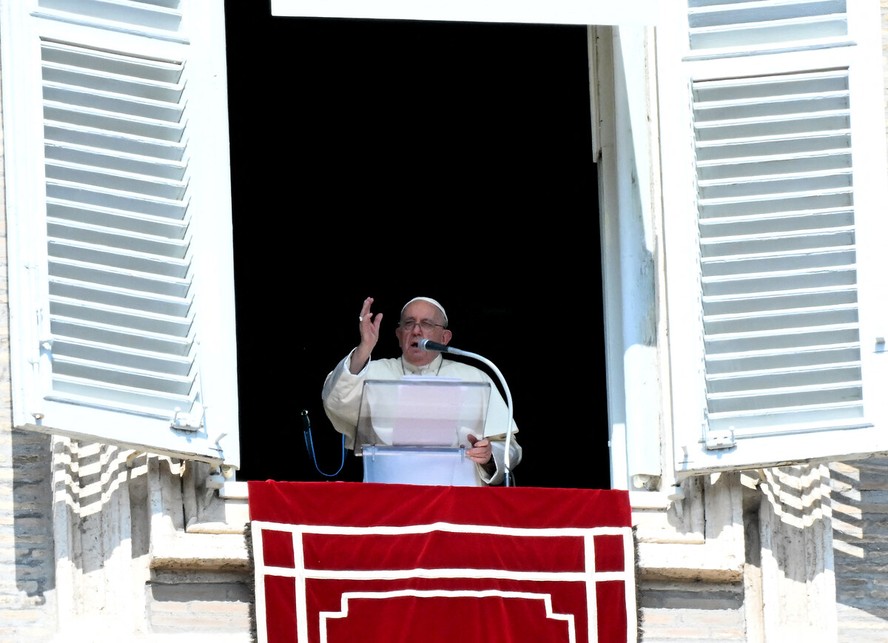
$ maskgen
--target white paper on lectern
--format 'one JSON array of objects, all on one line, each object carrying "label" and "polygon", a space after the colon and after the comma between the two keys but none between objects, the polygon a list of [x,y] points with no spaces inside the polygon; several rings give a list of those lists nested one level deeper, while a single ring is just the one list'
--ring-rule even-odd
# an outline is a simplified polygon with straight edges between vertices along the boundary
[{"label": "white paper on lectern", "polygon": [[359,453],[363,444],[397,446],[469,447],[467,435],[483,436],[490,397],[490,384],[485,382],[472,382],[451,378],[409,376],[396,380],[369,380],[364,384],[355,453]]}]

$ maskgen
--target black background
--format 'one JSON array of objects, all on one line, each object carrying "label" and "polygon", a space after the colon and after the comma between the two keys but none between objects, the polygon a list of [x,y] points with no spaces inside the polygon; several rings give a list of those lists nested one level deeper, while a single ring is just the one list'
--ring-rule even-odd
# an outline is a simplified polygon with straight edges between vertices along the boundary
[{"label": "black background", "polygon": [[596,167],[592,159],[585,27],[289,18],[271,16],[269,2],[226,0],[237,311],[241,463],[238,479],[315,480],[361,480],[360,460],[348,453],[344,469],[336,476],[319,474],[306,447],[299,413],[308,410],[318,467],[328,475],[340,469],[341,442],[322,411],[320,395],[324,377],[359,340],[357,319],[364,297],[375,297],[375,311],[384,313],[382,337],[373,357],[398,356],[395,330],[401,305],[417,294],[437,298],[449,312],[453,346],[485,356],[500,369],[510,388],[524,457],[512,480],[519,486],[609,488]]}]

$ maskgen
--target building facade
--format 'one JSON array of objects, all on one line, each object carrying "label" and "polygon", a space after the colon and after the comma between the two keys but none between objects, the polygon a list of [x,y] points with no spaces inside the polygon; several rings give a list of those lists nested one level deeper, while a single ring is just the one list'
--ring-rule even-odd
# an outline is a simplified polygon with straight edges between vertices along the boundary
[{"label": "building facade", "polygon": [[[630,490],[639,547],[640,641],[881,641],[888,636],[884,550],[888,489],[885,395],[885,259],[873,245],[884,236],[886,175],[885,2],[681,2],[681,9],[651,0],[631,10],[546,2],[546,7],[495,6],[500,20],[587,24],[604,278],[612,486]],[[239,461],[227,142],[224,5],[210,0],[132,1],[30,0],[0,3],[3,159],[3,258],[0,370],[0,498],[0,640],[21,641],[88,640],[250,640],[251,572],[244,532],[248,514],[245,484],[233,479]],[[312,2],[272,2],[277,15],[311,15]],[[479,20],[473,15],[436,15],[409,18]],[[371,8],[405,10],[396,1]]]}]

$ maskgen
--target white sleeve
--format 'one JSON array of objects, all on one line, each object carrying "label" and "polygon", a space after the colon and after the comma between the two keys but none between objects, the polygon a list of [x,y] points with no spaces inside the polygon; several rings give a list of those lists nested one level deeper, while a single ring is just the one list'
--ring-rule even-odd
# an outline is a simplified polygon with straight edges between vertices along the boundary
[{"label": "white sleeve", "polygon": [[323,386],[322,395],[323,406],[326,414],[336,431],[346,436],[346,448],[354,449],[361,400],[363,383],[366,376],[370,361],[365,366],[358,374],[351,374],[350,369],[350,361],[353,350],[328,375]]}]

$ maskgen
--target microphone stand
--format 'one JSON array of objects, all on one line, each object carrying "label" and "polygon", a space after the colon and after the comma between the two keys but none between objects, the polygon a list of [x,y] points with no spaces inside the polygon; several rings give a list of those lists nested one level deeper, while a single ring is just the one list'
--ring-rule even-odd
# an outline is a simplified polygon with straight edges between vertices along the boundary
[{"label": "microphone stand", "polygon": [[456,355],[477,359],[490,367],[492,371],[496,374],[505,392],[508,411],[508,422],[505,443],[504,466],[504,486],[511,487],[511,445],[513,418],[513,409],[511,393],[503,375],[497,367],[488,359],[480,355],[475,353],[446,346],[446,352]]}]

